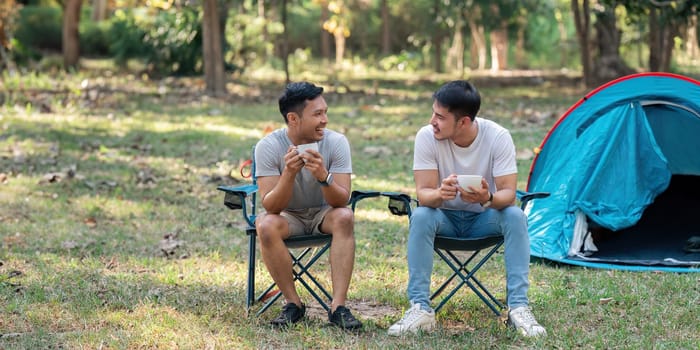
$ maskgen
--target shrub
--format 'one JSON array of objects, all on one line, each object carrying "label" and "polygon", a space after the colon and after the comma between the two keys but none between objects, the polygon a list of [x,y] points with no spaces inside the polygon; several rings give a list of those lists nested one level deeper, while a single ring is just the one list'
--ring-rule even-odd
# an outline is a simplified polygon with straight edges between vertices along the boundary
[{"label": "shrub", "polygon": [[146,29],[139,25],[139,18],[147,18],[143,10],[132,10],[130,11],[118,10],[113,17],[107,35],[109,39],[109,50],[110,54],[114,59],[117,65],[124,67],[128,60],[134,58],[143,58],[147,57],[147,47],[143,44],[143,40],[146,34]]},{"label": "shrub", "polygon": [[29,50],[43,50],[56,51],[60,52],[62,48],[62,10],[58,7],[48,7],[24,6],[21,10],[14,35],[15,39],[25,48]]},{"label": "shrub", "polygon": [[80,35],[80,51],[81,55],[90,56],[106,56],[110,54],[109,34],[112,23],[109,21],[94,22],[88,18],[87,20],[81,20],[79,31]]},{"label": "shrub", "polygon": [[198,74],[202,73],[202,50],[201,19],[198,12],[189,8],[185,9],[162,11],[156,16],[153,22],[147,29],[143,41],[148,46],[147,57],[147,63],[156,72],[166,74],[187,75]]}]

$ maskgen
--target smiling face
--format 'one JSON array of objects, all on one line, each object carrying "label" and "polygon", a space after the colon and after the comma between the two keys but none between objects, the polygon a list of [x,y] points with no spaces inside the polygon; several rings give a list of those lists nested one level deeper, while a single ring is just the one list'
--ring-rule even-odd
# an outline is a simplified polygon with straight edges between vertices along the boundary
[{"label": "smiling face", "polygon": [[434,137],[438,140],[442,140],[449,139],[458,146],[463,147],[468,147],[473,142],[477,135],[478,129],[476,122],[467,116],[458,116],[448,110],[449,109],[436,101],[433,102],[433,111],[430,122],[433,128]]},{"label": "smiling face", "polygon": [[290,139],[296,144],[302,144],[320,141],[324,135],[324,131],[328,122],[328,117],[327,115],[328,107],[325,100],[321,95],[315,98],[307,101],[303,109],[299,112],[289,112],[288,117],[289,122],[288,125]]},{"label": "smiling face", "polygon": [[433,126],[434,137],[438,140],[451,139],[457,134],[459,124],[456,117],[452,112],[448,111],[448,108],[435,101],[434,102],[432,108],[433,112],[429,123]]}]

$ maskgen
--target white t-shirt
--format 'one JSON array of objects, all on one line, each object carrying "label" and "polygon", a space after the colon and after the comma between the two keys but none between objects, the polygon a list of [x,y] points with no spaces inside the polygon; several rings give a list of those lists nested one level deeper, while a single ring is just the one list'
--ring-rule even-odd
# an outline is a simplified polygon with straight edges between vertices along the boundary
[{"label": "white t-shirt", "polygon": [[[259,141],[255,148],[255,177],[274,176],[280,176],[285,166],[284,156],[292,142],[287,135],[287,128],[282,128],[274,131]],[[344,135],[325,128],[323,140],[318,141],[319,151],[324,160],[324,166],[330,173],[352,173],[351,151],[348,140]],[[326,202],[321,191],[319,182],[307,169],[303,169],[296,175],[292,197],[287,205],[287,209],[302,209],[323,206]]]},{"label": "white t-shirt", "polygon": [[[478,117],[474,120],[478,126],[478,134],[473,143],[467,147],[460,147],[450,140],[437,140],[434,136],[432,125],[425,126],[417,132],[414,147],[414,159],[413,170],[438,170],[440,181],[451,174],[476,175],[482,175],[488,183],[492,193],[497,190],[493,178],[517,173],[517,168],[514,143],[508,130],[492,121]],[[478,212],[484,211],[478,203],[467,203],[458,198],[443,202],[442,208]]]}]

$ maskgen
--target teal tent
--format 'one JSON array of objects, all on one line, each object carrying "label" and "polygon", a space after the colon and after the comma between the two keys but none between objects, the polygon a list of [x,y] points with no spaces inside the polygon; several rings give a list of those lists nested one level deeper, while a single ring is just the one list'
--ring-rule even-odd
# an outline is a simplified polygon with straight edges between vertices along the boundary
[{"label": "teal tent", "polygon": [[528,181],[528,191],[552,193],[550,197],[533,201],[527,207],[530,235],[531,254],[536,257],[582,266],[631,270],[700,271],[700,162],[700,82],[683,76],[665,73],[641,73],[620,78],[604,85],[589,93],[570,108],[551,129],[542,142],[532,165]]}]

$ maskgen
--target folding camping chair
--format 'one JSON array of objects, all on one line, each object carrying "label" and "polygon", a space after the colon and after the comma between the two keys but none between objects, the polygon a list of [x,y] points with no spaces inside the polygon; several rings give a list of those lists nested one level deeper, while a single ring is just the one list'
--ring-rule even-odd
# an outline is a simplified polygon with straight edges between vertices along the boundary
[{"label": "folding camping chair", "polygon": [[[232,210],[240,210],[247,224],[246,233],[248,237],[248,266],[246,304],[248,312],[254,303],[265,302],[255,314],[260,315],[282,296],[280,292],[275,293],[276,284],[272,283],[256,297],[255,292],[256,238],[255,220],[257,213],[257,195],[258,187],[255,175],[255,163],[251,161],[244,164],[251,166],[252,183],[238,186],[218,186],[217,189],[224,192],[224,205]],[[312,235],[292,236],[284,241],[292,259],[294,280],[299,282],[310,295],[327,311],[329,310],[329,301],[333,298],[326,288],[311,274],[310,269],[324,254],[330,247],[333,235]],[[379,191],[360,191],[356,190],[351,193],[349,204],[354,212],[357,203],[362,199],[381,196]]]},{"label": "folding camping chair", "polygon": [[[434,251],[452,270],[451,276],[443,281],[440,285],[431,295],[430,300],[434,300],[443,293],[455,278],[459,277],[458,283],[452,288],[448,294],[441,298],[439,304],[433,309],[437,312],[465,285],[471,289],[498,317],[505,306],[475,277],[478,271],[498,250],[504,243],[504,235],[495,235],[478,238],[464,238],[436,236],[434,242]],[[389,196],[389,209],[393,215],[407,215],[410,219],[412,202],[418,203],[406,194],[400,193],[383,192],[382,195]],[[529,193],[517,190],[517,196],[521,203],[521,208],[524,209],[529,200],[550,196],[547,192]],[[466,252],[466,257],[461,258],[454,252]]]}]

